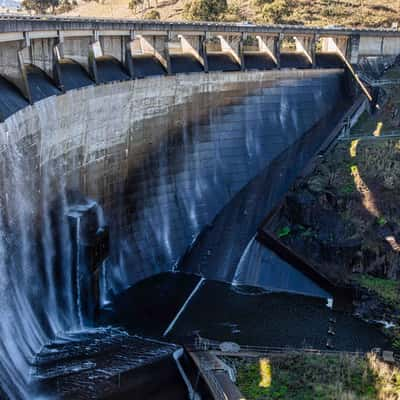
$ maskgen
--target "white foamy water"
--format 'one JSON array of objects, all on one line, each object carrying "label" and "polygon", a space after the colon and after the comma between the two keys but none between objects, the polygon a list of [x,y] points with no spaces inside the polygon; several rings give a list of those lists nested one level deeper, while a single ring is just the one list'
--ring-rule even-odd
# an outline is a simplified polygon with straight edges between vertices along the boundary
[{"label": "white foamy water", "polygon": [[[84,326],[79,294],[79,282],[73,280],[74,274],[79,281],[79,271],[81,259],[79,252],[80,246],[74,246],[73,241],[79,241],[79,230],[80,215],[95,203],[91,202],[71,208],[67,201],[66,185],[57,163],[48,163],[40,166],[40,171],[34,170],[39,165],[22,151],[19,145],[8,135],[7,147],[0,155],[0,159],[7,168],[6,173],[0,174],[0,183],[5,192],[0,197],[0,301],[0,380],[2,388],[10,399],[34,399],[34,392],[29,374],[30,362],[45,344],[58,334],[62,332],[83,330]],[[77,219],[76,237],[71,237],[69,221],[70,216]],[[101,211],[98,216],[99,221],[105,222]],[[75,275],[72,259],[77,259]],[[77,290],[78,296],[74,295]]]}]

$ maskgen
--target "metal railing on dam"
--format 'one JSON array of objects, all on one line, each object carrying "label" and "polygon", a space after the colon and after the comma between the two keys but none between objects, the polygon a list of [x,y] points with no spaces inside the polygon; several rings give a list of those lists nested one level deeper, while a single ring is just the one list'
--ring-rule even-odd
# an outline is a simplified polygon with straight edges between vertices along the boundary
[{"label": "metal railing on dam", "polygon": [[265,33],[301,33],[306,34],[313,33],[325,35],[342,36],[346,36],[354,34],[373,36],[377,35],[387,37],[400,36],[400,31],[394,29],[382,28],[356,28],[337,26],[319,27],[299,25],[269,24],[262,25],[245,22],[241,23],[211,22],[198,22],[143,20],[139,19],[117,18],[97,18],[56,16],[48,15],[30,15],[4,14],[0,16],[0,32],[11,32],[31,30],[39,30],[45,27],[49,29],[67,29],[71,30],[79,28],[92,29],[137,29],[191,31]]}]

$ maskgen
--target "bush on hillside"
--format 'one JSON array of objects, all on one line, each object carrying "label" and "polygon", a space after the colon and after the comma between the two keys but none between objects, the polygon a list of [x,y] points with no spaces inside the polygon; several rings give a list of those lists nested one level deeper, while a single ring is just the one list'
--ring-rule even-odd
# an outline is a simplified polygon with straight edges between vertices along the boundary
[{"label": "bush on hillside", "polygon": [[128,4],[129,9],[133,10],[136,13],[139,6],[143,4],[143,0],[130,0]]},{"label": "bush on hillside", "polygon": [[159,20],[161,17],[160,12],[154,9],[153,10],[147,11],[144,16],[144,19],[155,20]]},{"label": "bush on hillside", "polygon": [[265,4],[262,9],[262,14],[263,18],[266,22],[273,23],[281,23],[285,22],[285,18],[291,14],[291,3],[287,0],[275,0]]},{"label": "bush on hillside", "polygon": [[227,0],[194,0],[186,3],[184,10],[184,17],[189,20],[212,21],[220,20],[223,13],[224,13],[228,10]]},{"label": "bush on hillside", "polygon": [[233,2],[228,6],[227,10],[223,15],[221,19],[226,22],[239,22],[244,20],[245,18],[243,14],[242,16],[242,12],[240,6],[238,2]]},{"label": "bush on hillside", "polygon": [[21,4],[21,6],[27,10],[31,10],[37,12],[35,13],[45,14],[49,8],[54,13],[55,9],[59,4],[59,0],[23,0]]}]

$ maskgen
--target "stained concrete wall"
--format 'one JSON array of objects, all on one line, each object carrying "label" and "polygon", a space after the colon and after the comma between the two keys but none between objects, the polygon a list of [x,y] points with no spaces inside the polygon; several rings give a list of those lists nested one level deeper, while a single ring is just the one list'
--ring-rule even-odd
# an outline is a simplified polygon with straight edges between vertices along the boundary
[{"label": "stained concrete wall", "polygon": [[0,66],[3,76],[15,84],[20,90],[24,90],[24,83],[21,75],[21,71],[19,66],[18,53],[23,47],[23,40],[19,40],[10,42],[2,43],[0,47]]},{"label": "stained concrete wall", "polygon": [[[2,144],[7,147],[6,138],[20,142],[22,152],[29,154],[33,172],[52,166],[54,177],[64,176],[68,190],[78,191],[100,203],[110,218],[113,242],[113,255],[109,265],[110,282],[119,281],[118,285],[125,286],[154,273],[171,269],[203,228],[210,223],[225,203],[277,155],[309,129],[332,108],[341,91],[341,71],[276,71],[226,74],[221,73],[199,74],[155,78],[86,88],[44,100],[13,115],[0,128]],[[38,185],[41,178],[36,176]]]},{"label": "stained concrete wall", "polygon": [[[118,291],[139,280],[159,272],[172,269],[199,234],[247,183],[269,165],[273,160],[332,110],[343,97],[343,70],[304,70],[300,71],[279,71],[195,74],[158,77],[87,87],[44,99],[15,113],[0,125],[0,261],[0,330],[2,357],[0,361],[0,384],[11,398],[32,398],[28,380],[29,366],[27,362],[44,343],[57,332],[79,328],[75,292],[73,241],[80,239],[71,237],[67,216],[71,206],[87,197],[97,202],[103,209],[110,228],[111,255],[103,270],[103,289]],[[276,189],[265,185],[266,192]]]},{"label": "stained concrete wall", "polygon": [[400,43],[400,37],[370,36],[361,36],[359,44],[359,56],[382,56],[399,55]]},{"label": "stained concrete wall", "polygon": [[104,54],[114,57],[123,63],[125,62],[126,44],[130,37],[118,36],[100,36],[100,41]]},{"label": "stained concrete wall", "polygon": [[72,37],[64,38],[63,45],[64,57],[73,59],[79,63],[87,69],[88,69],[88,56],[90,44],[94,39],[90,36],[84,37]]},{"label": "stained concrete wall", "polygon": [[55,38],[51,38],[47,39],[37,39],[31,40],[31,48],[29,51],[29,57],[25,58],[27,63],[31,63],[37,66],[47,73],[49,76],[53,76],[53,66],[54,62],[53,58],[54,56],[53,49],[57,42]]}]

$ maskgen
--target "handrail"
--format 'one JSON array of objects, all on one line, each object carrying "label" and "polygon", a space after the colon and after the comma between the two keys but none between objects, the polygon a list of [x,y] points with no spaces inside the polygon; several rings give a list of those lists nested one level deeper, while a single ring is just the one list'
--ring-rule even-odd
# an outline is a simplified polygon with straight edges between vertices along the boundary
[{"label": "handrail", "polygon": [[246,22],[240,23],[208,22],[204,21],[200,22],[170,21],[144,20],[125,18],[93,18],[74,16],[74,17],[47,15],[5,14],[0,16],[0,32],[8,32],[15,31],[15,25],[9,22],[18,23],[31,23],[32,27],[37,24],[39,28],[43,23],[47,23],[59,26],[77,23],[78,24],[86,23],[95,26],[107,25],[112,24],[118,29],[122,27],[133,29],[152,26],[156,29],[177,29],[181,28],[189,30],[210,31],[217,31],[222,29],[224,31],[238,32],[293,33],[315,34],[338,36],[347,36],[356,34],[385,36],[396,37],[400,36],[400,30],[385,28],[364,28],[338,27],[316,27],[300,25],[289,25],[255,24]]},{"label": "handrail", "polygon": [[215,374],[205,369],[203,371],[203,376],[207,379],[207,383],[212,391],[214,395],[214,399],[217,400],[228,400],[226,395],[221,385],[217,379],[216,380]]},{"label": "handrail", "polygon": [[226,395],[220,383],[216,378],[214,373],[208,369],[200,357],[199,357],[187,347],[186,347],[193,361],[197,367],[200,373],[210,390],[215,400],[229,400]]},{"label": "handrail", "polygon": [[[220,344],[223,343],[215,340],[204,338],[198,336],[192,345],[186,345],[185,348],[194,351],[209,351],[219,355],[240,356],[253,354],[258,356],[262,355],[275,354],[302,353],[320,355],[333,355],[331,356],[345,355],[355,357],[363,357],[369,352],[357,351],[348,351],[334,350],[299,347],[267,346],[253,345],[239,344],[240,350],[236,352],[221,351]],[[396,365],[400,365],[400,351],[394,351],[393,355]]]},{"label": "handrail", "polygon": [[[320,354],[329,355],[341,355],[358,356],[360,357],[365,356],[366,352],[358,351],[351,351],[329,350],[312,348],[302,347],[295,347],[287,346],[287,347],[251,345],[239,344],[240,348],[237,353],[239,355],[245,353],[268,354],[298,353]],[[217,352],[221,354],[234,354],[235,352],[222,351],[220,347],[222,342],[217,341],[200,337],[197,337],[192,346],[192,345],[184,346],[190,350],[199,351],[208,351]]]}]

